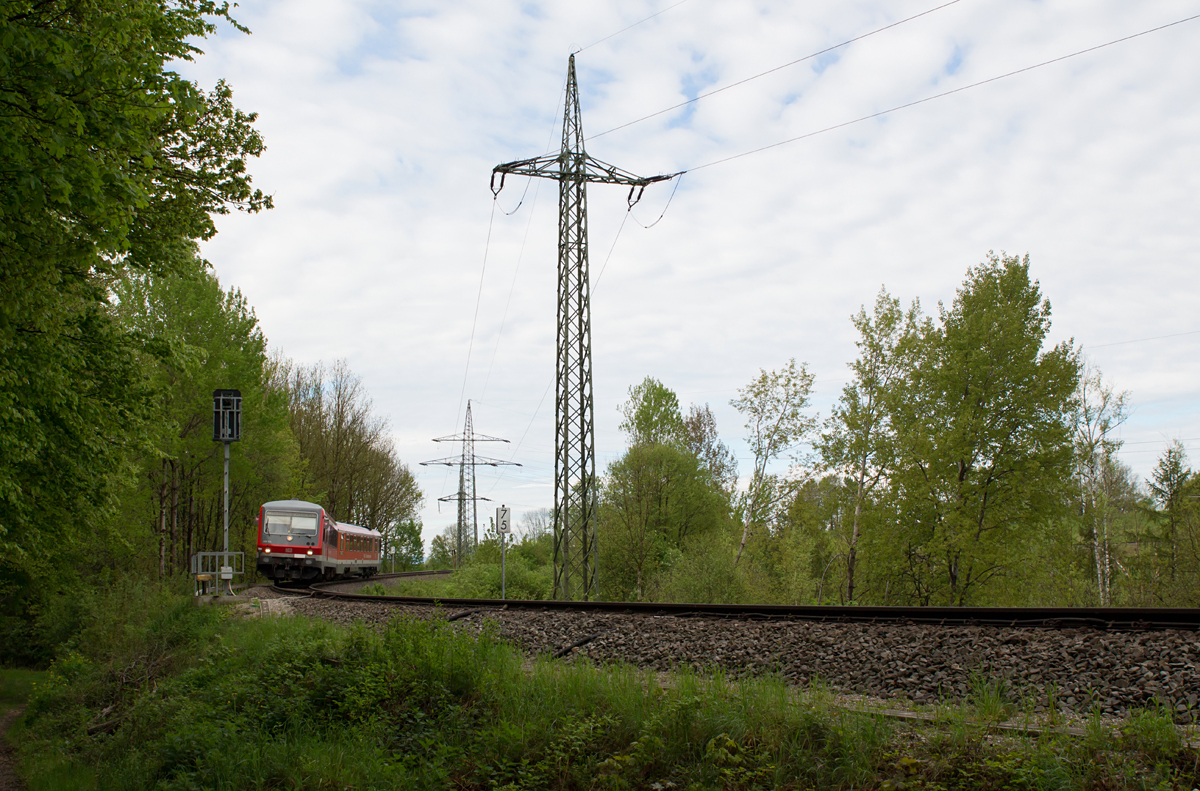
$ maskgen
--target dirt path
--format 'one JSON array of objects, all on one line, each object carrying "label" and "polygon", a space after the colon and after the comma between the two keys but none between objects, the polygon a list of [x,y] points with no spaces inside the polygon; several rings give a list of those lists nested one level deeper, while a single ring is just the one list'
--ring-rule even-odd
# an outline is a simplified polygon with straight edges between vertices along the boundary
[{"label": "dirt path", "polygon": [[8,729],[24,710],[25,706],[21,705],[13,708],[0,719],[0,791],[23,791],[25,786],[16,774],[14,752],[6,740]]}]

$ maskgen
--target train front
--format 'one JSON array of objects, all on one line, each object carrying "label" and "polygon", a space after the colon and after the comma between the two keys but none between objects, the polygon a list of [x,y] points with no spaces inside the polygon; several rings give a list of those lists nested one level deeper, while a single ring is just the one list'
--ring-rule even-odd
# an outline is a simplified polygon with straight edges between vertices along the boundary
[{"label": "train front", "polygon": [[322,576],[324,563],[321,538],[325,520],[324,509],[317,504],[296,500],[266,502],[260,509],[257,567],[261,574],[276,581],[293,580],[313,580]]}]

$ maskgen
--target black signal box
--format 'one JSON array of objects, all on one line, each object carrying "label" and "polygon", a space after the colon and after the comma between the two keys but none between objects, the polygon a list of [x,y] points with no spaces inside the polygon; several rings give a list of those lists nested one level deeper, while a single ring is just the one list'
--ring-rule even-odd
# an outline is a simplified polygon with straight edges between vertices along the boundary
[{"label": "black signal box", "polygon": [[240,440],[242,396],[239,390],[230,390],[221,389],[213,391],[213,441],[230,442]]}]

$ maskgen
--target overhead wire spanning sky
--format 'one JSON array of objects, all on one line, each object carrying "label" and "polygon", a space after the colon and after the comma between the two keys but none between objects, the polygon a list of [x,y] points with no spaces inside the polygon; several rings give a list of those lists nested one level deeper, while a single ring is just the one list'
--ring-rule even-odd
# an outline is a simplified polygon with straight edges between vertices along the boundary
[{"label": "overhead wire spanning sky", "polygon": [[[227,77],[240,107],[258,112],[269,151],[252,166],[257,185],[276,195],[276,209],[262,216],[219,218],[220,234],[203,249],[224,283],[243,289],[273,345],[301,362],[347,358],[391,423],[399,451],[411,465],[437,454],[430,439],[458,428],[469,397],[478,431],[511,439],[520,470],[479,477],[479,490],[521,512],[552,503],[556,203],[549,190],[510,181],[495,205],[487,188],[492,166],[555,148],[567,54],[577,49],[584,127],[590,153],[639,174],[692,170],[680,183],[654,185],[630,215],[621,188],[589,189],[598,464],[602,467],[623,450],[617,408],[630,385],[655,375],[687,402],[711,403],[723,438],[745,459],[742,422],[727,401],[758,371],[798,359],[817,375],[812,410],[827,415],[856,353],[850,317],[882,287],[934,313],[990,249],[1027,254],[1053,308],[1053,341],[1071,338],[1118,389],[1130,390],[1133,414],[1122,430],[1125,459],[1144,477],[1172,437],[1200,452],[1196,251],[1200,249],[1200,66],[1190,54],[1200,39],[1198,20],[986,84],[988,80],[1200,14],[1200,2],[1094,0],[880,0],[619,2],[604,4],[350,2],[333,5],[269,0],[237,11],[253,36],[226,31],[202,45],[209,54],[180,69],[206,86]],[[425,491],[426,540],[455,519],[435,501],[455,488],[456,479],[414,467]]]}]

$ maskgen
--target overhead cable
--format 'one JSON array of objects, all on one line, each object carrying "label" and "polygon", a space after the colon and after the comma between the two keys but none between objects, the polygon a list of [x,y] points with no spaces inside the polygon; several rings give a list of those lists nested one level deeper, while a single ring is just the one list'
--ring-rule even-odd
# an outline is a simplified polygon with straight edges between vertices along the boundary
[{"label": "overhead cable", "polygon": [[1082,347],[1086,349],[1091,349],[1138,343],[1148,341],[1178,337],[1197,334],[1200,334],[1200,330],[1191,331],[1160,336],[1102,344],[1098,344]]},{"label": "overhead cable", "polygon": [[747,83],[759,78],[839,49],[877,34],[956,4],[962,0],[952,0],[943,4],[827,48],[722,87],[699,95],[693,98],[643,117],[628,122],[591,136],[585,140],[591,140],[686,106],[708,97]]},{"label": "overhead cable", "polygon": [[597,45],[642,24],[689,1],[687,0],[678,0],[680,1],[622,29],[588,45],[580,49],[575,50],[573,54],[577,54]]},{"label": "overhead cable", "polygon": [[1192,21],[1200,18],[1200,13],[1193,16],[1124,37],[997,76],[858,118],[755,149],[709,162],[683,171],[689,172],[721,164],[849,126],[981,86],[1079,56]]}]

